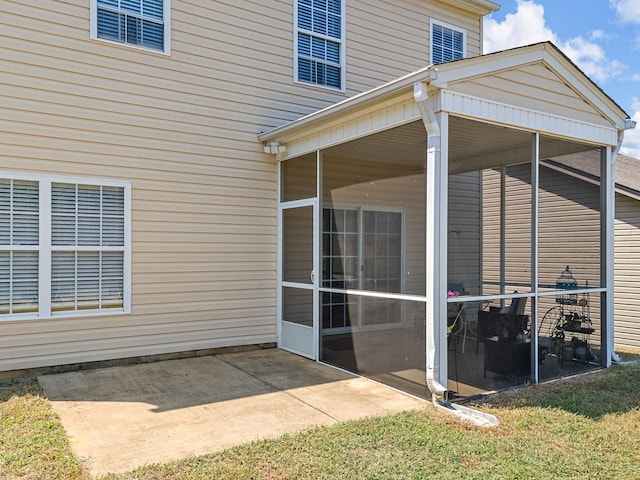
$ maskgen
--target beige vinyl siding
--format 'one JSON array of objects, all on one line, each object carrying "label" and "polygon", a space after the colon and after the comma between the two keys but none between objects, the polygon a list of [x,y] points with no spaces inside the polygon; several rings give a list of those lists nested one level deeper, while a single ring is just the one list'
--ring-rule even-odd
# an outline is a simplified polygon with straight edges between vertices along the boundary
[{"label": "beige vinyl siding", "polygon": [[640,349],[640,316],[638,307],[640,303],[640,200],[625,195],[617,194],[616,199],[615,252],[615,342],[616,346],[636,349]]},{"label": "beige vinyl siding", "polygon": [[532,65],[510,69],[472,79],[450,84],[449,88],[455,91],[498,102],[578,120],[599,125],[608,125],[607,121],[600,112],[578,95],[572,86],[561,81],[557,75],[546,67],[541,65]]},{"label": "beige vinyl siding", "polygon": [[380,85],[381,81],[388,81],[428,65],[430,56],[429,44],[430,38],[429,25],[431,17],[467,30],[467,57],[480,55],[480,18],[476,16],[437,2],[418,0],[393,0],[382,2],[371,0],[354,1],[347,0],[347,87],[349,95]]},{"label": "beige vinyl siding", "polygon": [[448,283],[461,283],[463,287],[469,294],[478,295],[482,293],[482,286],[479,281],[481,277],[481,210],[482,206],[481,197],[481,172],[470,172],[451,176],[449,178],[448,240]]},{"label": "beige vinyl siding", "polygon": [[[515,284],[508,284],[506,293],[511,293],[516,290],[521,291],[530,291],[529,287],[522,287],[518,284],[530,285],[531,279],[531,208],[530,165],[520,165],[507,168],[507,175],[505,179],[506,224],[505,239],[505,279]],[[501,175],[498,169],[482,171],[483,185],[482,207],[483,229],[483,280],[488,283],[484,285],[484,294],[499,294],[500,290],[497,284],[500,280],[500,263]]]},{"label": "beige vinyl siding", "polygon": [[[273,29],[268,13],[289,8],[287,3],[272,2],[269,9],[257,2],[252,15],[232,3],[198,2],[221,11],[206,11],[195,3],[173,2],[173,52],[171,57],[89,39],[89,2],[57,2],[55,13],[26,2],[0,6],[4,50],[0,54],[3,72],[0,170],[132,180],[132,315],[61,318],[0,323],[0,370],[275,341],[276,196],[275,161],[263,153],[255,134],[268,127],[339,98],[334,94],[318,101],[311,94],[299,101],[306,107],[287,101],[292,92],[283,92],[274,82],[291,85],[291,70],[277,72],[260,60],[260,51],[242,40],[233,41],[225,31],[243,32],[229,24],[250,28],[248,36]],[[290,43],[291,23],[281,19],[281,27]],[[290,46],[284,55],[290,65]],[[195,32],[193,23],[206,27]]]},{"label": "beige vinyl siding", "polygon": [[[0,91],[0,170],[127,180],[132,181],[132,314],[0,322],[0,370],[276,341],[276,165],[273,157],[265,154],[255,135],[346,98],[344,93],[293,83],[293,2],[173,0],[171,56],[89,38],[89,1],[34,2],[22,0],[0,3],[0,69],[3,73]],[[479,20],[446,7],[431,7],[429,1],[379,2],[351,0],[347,2],[347,95],[355,94],[427,64],[429,14],[468,29],[469,54],[479,53]]]}]

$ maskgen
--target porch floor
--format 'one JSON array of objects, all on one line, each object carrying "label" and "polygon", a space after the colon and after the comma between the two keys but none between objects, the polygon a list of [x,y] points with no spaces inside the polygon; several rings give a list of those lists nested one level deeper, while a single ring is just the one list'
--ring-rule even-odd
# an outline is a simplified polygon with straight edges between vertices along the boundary
[{"label": "porch floor", "polygon": [[[322,361],[346,369],[422,398],[429,399],[431,395],[426,386],[424,329],[399,328],[328,336],[323,337]],[[448,351],[448,388],[457,397],[467,397],[530,383],[530,374],[510,373],[497,373],[490,370],[485,371],[485,345],[481,341],[476,347],[475,337],[468,337],[465,342],[460,335],[450,340]],[[597,364],[567,360],[563,361],[556,356],[548,355],[539,366],[541,381],[573,375],[600,368]],[[524,354],[528,357],[528,344],[523,344]]]}]

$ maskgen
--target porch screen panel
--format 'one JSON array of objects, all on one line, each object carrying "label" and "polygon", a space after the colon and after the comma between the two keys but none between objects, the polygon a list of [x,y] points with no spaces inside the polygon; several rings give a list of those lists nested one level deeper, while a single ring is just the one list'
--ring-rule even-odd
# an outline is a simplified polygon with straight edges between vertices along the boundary
[{"label": "porch screen panel", "polygon": [[425,360],[425,302],[366,297],[362,296],[357,298],[357,302],[349,304],[347,310],[349,316],[353,317],[370,312],[383,312],[382,316],[394,315],[403,317],[403,322],[376,328],[364,328],[353,325],[341,330],[322,328],[321,361],[358,373],[386,384],[425,398],[429,396],[426,385]]},{"label": "porch screen panel", "polygon": [[[323,151],[322,206],[322,283],[320,287],[321,329],[321,360],[422,396],[426,395],[425,364],[425,281],[426,183],[425,171],[426,155],[426,132],[420,122]],[[387,146],[389,137],[412,138],[404,153]]]},{"label": "porch screen panel", "polygon": [[486,295],[496,294],[525,293],[531,291],[531,253],[532,249],[531,238],[531,162],[510,166],[504,169],[498,168],[481,171],[482,181],[482,255],[481,292]]},{"label": "porch screen panel", "polygon": [[579,154],[555,158],[540,162],[540,203],[539,207],[540,225],[539,255],[540,261],[540,287],[547,290],[556,288],[558,278],[568,265],[580,288],[600,286],[600,256],[601,252],[600,227],[601,216],[600,197],[600,184],[594,182],[594,177],[599,179],[600,167],[600,154],[596,149]]},{"label": "porch screen panel", "polygon": [[290,201],[316,197],[317,181],[317,169],[316,154],[315,153],[285,161],[280,163],[281,173],[281,201],[285,202]]},{"label": "porch screen panel", "polygon": [[[531,380],[530,344],[525,337],[529,323],[526,316],[532,308],[529,298],[514,300],[513,295],[531,292],[531,163],[521,159],[517,164],[504,167],[492,167],[449,175],[448,246],[448,291],[447,326],[449,330],[448,369],[450,389],[460,396],[473,395],[484,390],[497,390],[523,384]],[[490,298],[498,295],[507,295],[506,299]],[[470,296],[477,298],[473,301],[466,299]],[[476,299],[486,295],[486,300]]]},{"label": "porch screen panel", "polygon": [[591,368],[600,361],[598,349],[601,328],[600,292],[590,290],[601,287],[601,221],[600,184],[599,180],[601,155],[597,149],[586,149],[579,153],[540,160],[540,230],[539,251],[540,291],[554,294],[540,298],[539,341],[548,357],[541,372],[542,379],[559,377],[579,372]]},{"label": "porch screen panel", "polygon": [[313,206],[303,207],[283,210],[282,230],[283,232],[283,281],[307,284],[312,284],[311,276],[313,269]]}]

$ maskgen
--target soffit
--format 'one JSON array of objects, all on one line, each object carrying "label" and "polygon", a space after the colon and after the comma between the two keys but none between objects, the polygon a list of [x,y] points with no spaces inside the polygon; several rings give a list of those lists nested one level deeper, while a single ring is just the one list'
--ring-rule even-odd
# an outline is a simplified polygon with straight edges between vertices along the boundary
[{"label": "soffit", "polygon": [[497,11],[500,7],[500,5],[494,2],[486,0],[440,0],[440,2],[456,7],[460,9],[484,16],[493,12]]}]

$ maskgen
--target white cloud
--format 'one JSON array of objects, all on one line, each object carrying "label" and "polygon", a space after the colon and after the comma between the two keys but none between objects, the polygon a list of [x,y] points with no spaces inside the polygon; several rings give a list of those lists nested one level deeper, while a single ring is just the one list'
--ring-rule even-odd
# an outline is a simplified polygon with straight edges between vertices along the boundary
[{"label": "white cloud", "polygon": [[620,152],[621,154],[640,159],[640,99],[634,97],[632,105],[634,112],[632,119],[637,123],[637,127],[634,129],[625,131],[623,144]]},{"label": "white cloud", "polygon": [[608,79],[617,77],[629,67],[618,61],[608,59],[604,50],[601,46],[596,43],[586,40],[581,35],[559,45],[562,51],[587,75],[596,81],[604,84]]},{"label": "white cloud", "polygon": [[484,52],[488,53],[544,41],[551,41],[557,44],[557,36],[546,24],[544,16],[544,7],[531,0],[518,0],[517,12],[507,14],[503,22],[498,22],[490,16],[485,18],[484,25]]},{"label": "white cloud", "polygon": [[619,17],[621,21],[626,22],[636,23],[640,23],[640,0],[610,0],[610,6],[615,10]]},{"label": "white cloud", "polygon": [[[544,14],[544,7],[533,0],[518,0],[517,11],[513,13],[507,14],[502,22],[498,22],[490,16],[485,18],[484,27],[484,52],[489,53],[494,51],[517,47],[543,41],[550,41],[557,45],[574,63],[590,77],[600,83],[604,83],[609,79],[621,75],[628,67],[620,62],[608,59],[604,50],[596,41],[604,38],[604,33],[597,30],[589,33],[589,39],[579,36],[562,42],[553,30],[547,26]],[[623,0],[619,3],[634,2],[640,4],[640,0]]]}]

